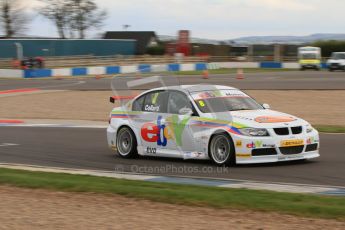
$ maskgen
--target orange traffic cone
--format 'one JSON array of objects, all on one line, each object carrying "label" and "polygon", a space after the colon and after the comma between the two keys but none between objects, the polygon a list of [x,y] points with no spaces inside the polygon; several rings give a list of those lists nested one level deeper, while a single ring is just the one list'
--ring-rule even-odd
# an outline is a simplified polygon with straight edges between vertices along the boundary
[{"label": "orange traffic cone", "polygon": [[244,79],[244,74],[243,69],[239,69],[238,68],[237,73],[236,79],[240,79],[238,80]]},{"label": "orange traffic cone", "polygon": [[203,79],[209,79],[209,71],[208,70],[204,70],[203,73]]},{"label": "orange traffic cone", "polygon": [[100,75],[96,75],[95,79],[97,79],[97,80],[102,78],[102,76]]}]

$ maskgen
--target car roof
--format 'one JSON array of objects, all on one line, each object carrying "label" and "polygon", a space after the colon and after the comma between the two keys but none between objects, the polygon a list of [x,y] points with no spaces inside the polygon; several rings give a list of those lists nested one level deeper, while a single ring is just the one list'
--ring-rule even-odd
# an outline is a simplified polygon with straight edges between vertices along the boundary
[{"label": "car roof", "polygon": [[204,91],[225,90],[237,90],[237,88],[227,86],[217,85],[204,84],[200,84],[198,85],[185,85],[169,86],[157,88],[151,90],[149,91],[160,90],[174,90],[188,92],[190,93]]}]

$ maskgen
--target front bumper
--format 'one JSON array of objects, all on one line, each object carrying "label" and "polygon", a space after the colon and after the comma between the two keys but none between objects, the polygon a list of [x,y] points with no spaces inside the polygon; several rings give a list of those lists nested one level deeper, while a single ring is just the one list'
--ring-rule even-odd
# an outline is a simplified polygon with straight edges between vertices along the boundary
[{"label": "front bumper", "polygon": [[[315,130],[308,134],[302,134],[296,135],[261,137],[255,137],[239,136],[233,137],[236,151],[236,160],[237,164],[265,163],[309,159],[320,157],[319,150],[320,145],[318,132]],[[295,141],[297,140],[301,142],[300,144],[294,146],[288,147],[282,146],[282,142],[291,141]]]},{"label": "front bumper", "polygon": [[305,64],[301,65],[301,68],[308,69],[316,69],[320,68],[320,65],[316,64]]},{"label": "front bumper", "polygon": [[340,65],[341,64],[335,63],[330,63],[332,64],[328,64],[328,68],[332,70],[344,70],[345,67]]}]

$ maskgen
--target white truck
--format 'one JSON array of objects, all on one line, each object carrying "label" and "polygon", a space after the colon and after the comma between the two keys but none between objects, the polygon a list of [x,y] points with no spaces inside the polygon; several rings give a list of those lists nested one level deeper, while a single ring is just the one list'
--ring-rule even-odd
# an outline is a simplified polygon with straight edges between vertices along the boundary
[{"label": "white truck", "polygon": [[298,56],[300,68],[301,70],[310,69],[320,70],[321,68],[321,48],[317,47],[305,46],[307,47],[299,47],[298,50]]},{"label": "white truck", "polygon": [[327,64],[329,71],[340,70],[341,70],[345,71],[345,52],[333,52],[330,59],[327,62]]}]

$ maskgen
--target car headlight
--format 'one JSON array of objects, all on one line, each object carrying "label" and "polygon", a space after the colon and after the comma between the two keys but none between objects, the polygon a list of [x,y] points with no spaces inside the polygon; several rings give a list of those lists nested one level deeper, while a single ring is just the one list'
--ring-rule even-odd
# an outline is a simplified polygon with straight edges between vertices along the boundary
[{"label": "car headlight", "polygon": [[269,134],[267,130],[268,129],[258,128],[243,128],[238,130],[242,133],[241,134],[248,136],[269,136]]},{"label": "car headlight", "polygon": [[307,133],[311,133],[314,129],[311,125],[307,125],[306,130]]}]

